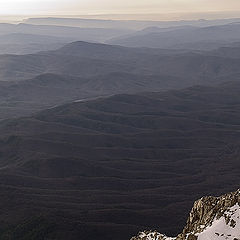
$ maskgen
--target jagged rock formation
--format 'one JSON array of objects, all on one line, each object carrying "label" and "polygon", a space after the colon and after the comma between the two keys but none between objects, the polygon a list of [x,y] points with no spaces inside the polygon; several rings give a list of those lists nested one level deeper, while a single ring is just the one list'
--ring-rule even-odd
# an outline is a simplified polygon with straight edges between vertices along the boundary
[{"label": "jagged rock formation", "polygon": [[130,240],[174,240],[177,238],[170,238],[164,235],[159,233],[156,231],[146,231],[139,233],[140,234],[136,237],[134,237]]},{"label": "jagged rock formation", "polygon": [[240,190],[218,197],[204,197],[194,203],[194,205],[190,213],[186,226],[181,234],[174,238],[170,238],[155,231],[143,232],[139,233],[138,237],[134,237],[130,240],[240,240]]}]

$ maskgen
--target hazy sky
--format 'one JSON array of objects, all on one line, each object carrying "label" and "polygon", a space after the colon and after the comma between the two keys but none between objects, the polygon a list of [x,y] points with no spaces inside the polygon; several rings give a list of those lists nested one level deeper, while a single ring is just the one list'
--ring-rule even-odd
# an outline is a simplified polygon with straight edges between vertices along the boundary
[{"label": "hazy sky", "polygon": [[43,15],[41,14],[49,15],[53,14],[57,15],[84,14],[101,14],[124,13],[157,13],[180,12],[194,12],[217,11],[240,11],[240,0],[0,0],[0,14],[24,15],[31,14],[31,15],[38,14]]}]

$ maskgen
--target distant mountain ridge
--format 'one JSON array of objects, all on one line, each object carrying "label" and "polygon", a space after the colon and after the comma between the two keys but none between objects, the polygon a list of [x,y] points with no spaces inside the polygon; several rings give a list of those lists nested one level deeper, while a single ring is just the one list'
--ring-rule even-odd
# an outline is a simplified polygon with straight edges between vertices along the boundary
[{"label": "distant mountain ridge", "polygon": [[178,26],[189,25],[202,27],[212,25],[219,25],[236,22],[240,22],[240,19],[236,18],[228,19],[206,20],[197,20],[167,21],[158,21],[136,20],[113,20],[105,19],[100,19],[94,18],[90,19],[86,18],[59,18],[50,17],[46,18],[28,18],[23,22],[31,24],[50,25],[54,25],[73,26],[99,28],[113,28],[142,29],[148,27],[152,27],[156,26],[161,28]]},{"label": "distant mountain ridge", "polygon": [[227,76],[231,74],[239,72],[239,58],[227,58],[223,56],[217,56],[215,52],[212,55],[208,52],[196,52],[192,51],[152,49],[144,48],[129,48],[104,44],[100,44],[83,42],[75,42],[55,51],[49,51],[26,55],[0,55],[0,80],[5,81],[9,80],[14,81],[29,79],[45,73],[61,74],[82,77],[87,77],[108,74],[114,72],[127,72],[133,74],[156,75],[167,75],[177,77],[184,77],[187,81],[191,81],[193,86],[195,83],[204,84],[214,80],[216,77]]},{"label": "distant mountain ridge", "polygon": [[124,29],[115,29],[107,28],[109,29],[99,28],[85,28],[66,26],[44,25],[35,25],[23,23],[15,24],[8,24],[0,23],[0,30],[1,34],[6,34],[19,33],[23,34],[44,35],[58,37],[69,38],[76,41],[78,40],[94,42],[102,42],[112,38],[126,34],[132,33],[132,30]]},{"label": "distant mountain ridge", "polygon": [[182,49],[189,49],[204,50],[215,49],[220,47],[226,44],[239,41],[240,37],[240,26],[239,22],[234,24],[231,24],[215,26],[212,26],[197,28],[187,26],[180,28],[173,29],[169,28],[164,31],[159,31],[156,29],[145,33],[143,32],[139,32],[128,35],[124,38],[124,36],[107,41],[108,43],[113,44],[130,47],[148,47],[159,48]]},{"label": "distant mountain ridge", "polygon": [[[53,51],[45,51],[33,54],[23,55],[0,55],[0,107],[1,119],[12,117],[28,115],[40,110],[71,101],[123,93],[129,93],[160,91],[172,89],[178,89],[198,84],[211,85],[228,81],[239,81],[240,49],[236,42],[233,49],[232,47],[206,52],[201,52],[144,48],[131,48],[113,45],[78,41],[67,44],[63,47]],[[34,40],[36,36],[22,35],[23,39],[33,38]],[[43,36],[44,39],[49,37]]]}]

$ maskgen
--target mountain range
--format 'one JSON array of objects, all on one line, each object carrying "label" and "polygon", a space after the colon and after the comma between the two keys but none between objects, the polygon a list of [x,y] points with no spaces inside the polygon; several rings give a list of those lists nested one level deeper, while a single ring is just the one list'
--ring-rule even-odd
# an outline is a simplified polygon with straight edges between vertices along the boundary
[{"label": "mountain range", "polygon": [[60,18],[54,17],[42,17],[38,18],[29,18],[24,20],[23,22],[28,24],[39,25],[50,25],[71,26],[87,28],[111,28],[126,29],[139,30],[145,28],[154,26],[164,28],[175,27],[188,25],[202,27],[227,24],[236,22],[240,22],[240,18],[225,19],[203,20],[205,19],[195,20],[191,20],[169,21],[158,21],[136,20],[116,20],[106,19],[79,17],[75,18],[67,17],[63,18],[59,17]]},{"label": "mountain range", "polygon": [[240,48],[221,48],[215,51],[210,51],[205,53],[199,52],[188,52],[182,51],[141,48],[129,48],[118,46],[95,43],[79,42],[75,42],[66,45],[60,49],[32,54],[24,55],[0,55],[0,84],[1,88],[0,93],[0,105],[1,119],[24,116],[31,114],[40,110],[69,102],[83,99],[100,97],[123,93],[154,92],[172,89],[179,89],[197,84],[204,84],[211,85],[228,81],[238,81],[239,77]]},{"label": "mountain range", "polygon": [[55,50],[63,46],[68,43],[76,41],[103,42],[112,38],[119,37],[123,35],[129,34],[134,31],[129,29],[95,28],[85,28],[66,26],[42,25],[35,25],[22,23],[14,24],[0,23],[0,54],[28,54],[35,53],[40,51]]},{"label": "mountain range", "polygon": [[[238,224],[237,203],[239,192],[231,193],[219,198],[201,196],[221,195],[239,188],[240,116],[240,31],[238,19],[185,22],[162,22],[154,27],[153,22],[109,21],[46,18],[40,19],[30,19],[20,24],[0,24],[0,54],[0,77],[0,240],[77,240],[81,239],[114,240],[129,239],[143,229],[157,229],[153,231],[142,232],[133,240],[209,240],[238,239],[238,234],[232,226]],[[219,211],[226,217],[225,222]],[[172,239],[166,236],[179,236]]]},{"label": "mountain range", "polygon": [[191,26],[184,26],[177,28],[148,28],[147,31],[141,31],[126,35],[125,37],[121,36],[108,41],[108,43],[120,45],[130,47],[146,47],[159,48],[182,49],[205,50],[210,50],[219,48],[235,42],[239,42],[240,32],[240,23],[229,23],[231,24],[224,25],[201,27],[202,28]]},{"label": "mountain range", "polygon": [[[240,47],[235,47],[221,48],[215,51],[201,52],[190,52],[174,50],[166,50],[146,48],[129,48],[118,46],[97,43],[77,42],[73,42],[68,44],[61,48],[54,50],[25,55],[0,55],[0,84],[1,88],[0,93],[0,105],[1,119],[24,116],[31,114],[40,110],[69,102],[83,99],[100,97],[123,93],[154,92],[172,89],[179,89],[197,84],[204,84],[211,85],[221,83],[227,81],[238,81],[239,77]],[[22,40],[25,41],[25,35]]]},{"label": "mountain range", "polygon": [[[0,201],[2,205],[0,219],[3,223],[0,238],[5,239],[7,235],[15,239],[26,239],[28,235],[44,236],[51,239],[79,239],[79,235],[88,240],[97,234],[99,239],[128,239],[140,230],[154,228],[171,236],[178,233],[186,220],[188,212],[194,200],[209,193],[220,194],[237,189],[239,182],[238,165],[239,139],[239,107],[240,103],[239,92],[240,87],[239,82],[229,82],[215,87],[197,86],[181,90],[173,90],[153,93],[123,94],[83,101],[77,101],[41,111],[29,117],[5,120],[0,122],[0,153],[1,157],[0,166],[1,192]],[[174,213],[174,218],[169,217]]]},{"label": "mountain range", "polygon": [[211,20],[163,22],[164,21],[126,21],[106,20],[58,18],[41,18],[37,19],[29,19],[21,23],[17,24],[0,23],[0,54],[22,54],[35,53],[39,51],[54,50],[68,43],[76,41],[83,41],[105,43],[130,47],[137,47],[160,48],[187,50],[214,50],[221,47],[227,47],[239,42],[239,19],[227,19]]}]

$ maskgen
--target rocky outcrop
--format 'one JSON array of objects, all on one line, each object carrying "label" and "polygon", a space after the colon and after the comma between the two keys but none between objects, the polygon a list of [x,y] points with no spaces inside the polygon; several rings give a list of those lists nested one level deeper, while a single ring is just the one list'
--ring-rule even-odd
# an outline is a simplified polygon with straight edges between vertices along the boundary
[{"label": "rocky outcrop", "polygon": [[166,237],[167,236],[161,234],[156,231],[146,231],[139,233],[140,234],[136,237],[134,237],[130,240],[153,240],[151,239],[158,240],[170,240],[170,238]]},{"label": "rocky outcrop", "polygon": [[194,203],[194,205],[190,213],[186,226],[181,234],[174,238],[170,238],[155,231],[144,232],[140,233],[137,237],[134,237],[130,240],[206,240],[224,240],[240,240],[240,206],[239,208],[240,200],[240,190],[218,197],[208,196],[210,197],[204,197]]}]

